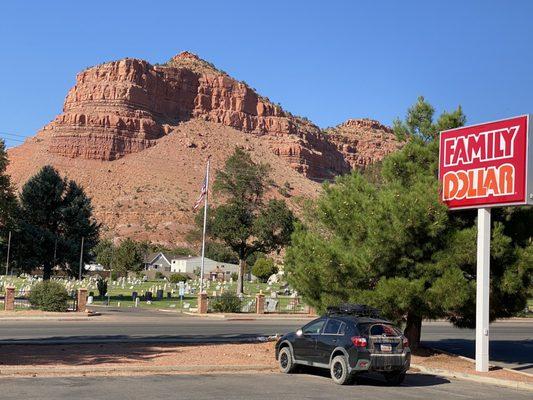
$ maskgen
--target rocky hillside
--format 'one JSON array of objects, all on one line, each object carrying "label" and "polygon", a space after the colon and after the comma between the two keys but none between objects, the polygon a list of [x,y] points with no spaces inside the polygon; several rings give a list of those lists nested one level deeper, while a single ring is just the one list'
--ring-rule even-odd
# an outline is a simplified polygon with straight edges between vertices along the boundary
[{"label": "rocky hillside", "polygon": [[[293,207],[298,207],[293,199],[300,195],[312,196],[319,192],[318,182],[372,163],[400,147],[390,129],[374,120],[350,120],[325,132],[307,120],[293,115],[258,94],[243,82],[239,82],[195,55],[184,51],[163,65],[152,65],[144,60],[126,59],[95,66],[78,74],[75,85],[67,95],[62,113],[35,136],[8,152],[11,160],[9,172],[19,187],[44,164],[51,164],[70,177],[81,182],[93,198],[97,216],[104,224],[109,236],[129,236],[169,243],[183,243],[184,234],[190,229],[193,216],[191,209],[203,178],[204,159],[211,154],[215,168],[220,168],[236,144],[247,149],[255,160],[270,163],[273,167],[272,196],[287,196]],[[282,186],[291,187],[290,191],[280,190]]]}]

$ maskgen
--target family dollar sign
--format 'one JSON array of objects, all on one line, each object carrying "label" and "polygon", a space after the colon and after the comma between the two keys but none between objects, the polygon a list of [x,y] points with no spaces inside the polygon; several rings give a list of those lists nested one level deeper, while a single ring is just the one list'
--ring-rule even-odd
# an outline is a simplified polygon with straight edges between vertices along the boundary
[{"label": "family dollar sign", "polygon": [[530,132],[530,115],[525,115],[508,119],[444,131],[440,135],[439,176],[441,187],[441,200],[451,209],[492,207],[497,206],[533,204],[533,137]]}]

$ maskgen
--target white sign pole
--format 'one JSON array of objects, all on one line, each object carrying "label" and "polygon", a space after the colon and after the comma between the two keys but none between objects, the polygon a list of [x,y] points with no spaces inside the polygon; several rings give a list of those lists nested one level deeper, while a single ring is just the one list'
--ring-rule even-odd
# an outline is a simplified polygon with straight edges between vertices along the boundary
[{"label": "white sign pole", "polygon": [[491,227],[491,212],[490,208],[478,208],[477,233],[477,276],[476,283],[477,287],[476,294],[476,352],[475,356],[476,364],[476,371],[483,372],[488,372],[489,364],[489,303],[490,281],[490,249]]}]

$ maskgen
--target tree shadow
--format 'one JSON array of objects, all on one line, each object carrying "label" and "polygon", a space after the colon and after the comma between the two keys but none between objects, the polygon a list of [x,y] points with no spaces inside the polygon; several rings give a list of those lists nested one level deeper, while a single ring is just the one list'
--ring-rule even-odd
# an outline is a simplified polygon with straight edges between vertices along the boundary
[{"label": "tree shadow", "polygon": [[[49,365],[78,366],[97,366],[118,364],[147,365],[157,365],[158,359],[163,359],[164,365],[176,365],[174,358],[178,358],[183,362],[184,356],[186,365],[203,365],[214,362],[203,355],[196,355],[193,348],[211,346],[213,349],[205,349],[217,353],[216,347],[222,345],[248,344],[257,343],[257,335],[248,339],[240,337],[236,338],[226,337],[222,338],[202,337],[196,335],[192,337],[156,337],[148,339],[129,340],[125,337],[107,337],[108,343],[90,343],[77,337],[79,344],[75,344],[76,338],[70,338],[57,345],[52,341],[40,344],[36,338],[28,341],[20,340],[13,340],[8,344],[0,344],[0,366],[4,367],[17,366],[28,366],[41,367]],[[253,362],[249,353],[251,349],[241,349],[234,346],[232,356],[238,358],[245,365]],[[274,363],[274,344],[267,353]]]}]

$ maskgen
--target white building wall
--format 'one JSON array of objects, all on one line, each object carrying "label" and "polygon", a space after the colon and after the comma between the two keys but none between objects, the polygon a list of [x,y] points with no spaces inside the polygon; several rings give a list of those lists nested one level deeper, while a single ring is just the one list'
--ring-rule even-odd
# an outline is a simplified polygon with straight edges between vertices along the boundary
[{"label": "white building wall", "polygon": [[[196,270],[201,268],[201,257],[192,257],[187,259],[178,259],[172,260],[171,265],[171,272],[190,273],[194,273]],[[238,272],[238,265],[234,264],[224,263],[219,262],[206,258],[205,259],[204,270],[205,274],[209,274],[210,272],[215,271],[218,266],[224,269],[224,271],[234,272]]]}]

